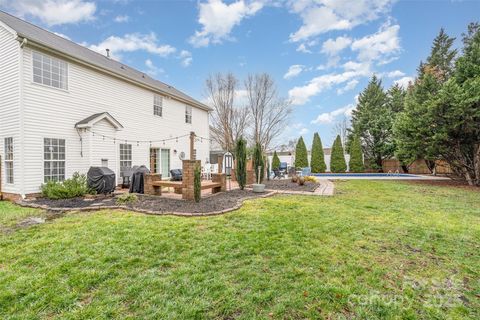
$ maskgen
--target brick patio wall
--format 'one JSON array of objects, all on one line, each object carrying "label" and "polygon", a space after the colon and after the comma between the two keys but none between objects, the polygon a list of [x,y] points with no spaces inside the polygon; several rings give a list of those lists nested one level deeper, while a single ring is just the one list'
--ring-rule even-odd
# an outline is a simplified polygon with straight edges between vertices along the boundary
[{"label": "brick patio wall", "polygon": [[221,185],[221,191],[226,191],[226,174],[220,173],[215,173],[213,174],[212,175],[212,182],[220,183]]},{"label": "brick patio wall", "polygon": [[161,181],[163,175],[159,174],[145,174],[144,177],[144,193],[150,195],[161,195],[161,187],[157,186],[153,186],[153,182],[157,181]]},{"label": "brick patio wall", "polygon": [[201,165],[201,161],[199,160],[183,160],[183,174],[183,178],[182,176],[183,181],[183,185],[184,187],[182,193],[182,198],[186,200],[194,200],[194,170],[197,165],[200,167]]}]

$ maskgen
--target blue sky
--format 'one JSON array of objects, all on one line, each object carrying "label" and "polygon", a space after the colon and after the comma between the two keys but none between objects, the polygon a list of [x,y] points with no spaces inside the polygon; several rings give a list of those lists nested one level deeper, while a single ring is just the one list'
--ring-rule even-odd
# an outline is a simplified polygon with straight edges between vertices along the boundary
[{"label": "blue sky", "polygon": [[[0,8],[102,53],[108,46],[115,58],[174,86],[200,100],[205,100],[204,83],[209,74],[219,72],[232,72],[242,79],[250,73],[267,72],[275,78],[280,94],[293,101],[293,113],[290,124],[284,131],[283,141],[303,135],[309,146],[314,132],[319,132],[326,147],[331,145],[334,137],[332,129],[335,123],[348,115],[355,106],[355,98],[364,87],[374,72],[381,77],[386,88],[397,81],[405,85],[414,75],[419,62],[428,55],[431,42],[442,26],[449,35],[457,37],[456,45],[460,46],[460,37],[469,22],[480,20],[480,0],[462,1],[413,1],[369,0],[343,1],[335,0],[265,1],[261,0],[239,1],[204,0],[200,1],[139,1],[49,0],[45,1],[27,0],[0,0]],[[242,87],[237,94],[242,95]]]}]

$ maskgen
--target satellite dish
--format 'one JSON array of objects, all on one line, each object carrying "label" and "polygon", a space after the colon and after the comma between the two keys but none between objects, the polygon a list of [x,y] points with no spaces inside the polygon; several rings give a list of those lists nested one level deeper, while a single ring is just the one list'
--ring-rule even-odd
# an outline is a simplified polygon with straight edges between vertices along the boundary
[{"label": "satellite dish", "polygon": [[180,152],[179,157],[180,160],[184,160],[185,158],[185,152]]}]

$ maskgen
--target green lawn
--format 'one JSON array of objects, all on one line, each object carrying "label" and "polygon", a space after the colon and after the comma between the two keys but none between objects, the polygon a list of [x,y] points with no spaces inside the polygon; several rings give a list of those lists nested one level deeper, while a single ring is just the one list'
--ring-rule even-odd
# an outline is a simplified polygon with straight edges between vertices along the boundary
[{"label": "green lawn", "polygon": [[[111,211],[70,214],[42,225],[0,234],[0,319],[103,319],[107,318],[194,319],[351,319],[480,318],[480,193],[475,191],[392,182],[351,181],[336,184],[337,195],[333,197],[282,196],[247,202],[241,210],[221,216],[200,218],[162,217]],[[1,214],[13,209],[10,204],[0,203]],[[24,215],[23,209],[15,209],[15,214]]]}]

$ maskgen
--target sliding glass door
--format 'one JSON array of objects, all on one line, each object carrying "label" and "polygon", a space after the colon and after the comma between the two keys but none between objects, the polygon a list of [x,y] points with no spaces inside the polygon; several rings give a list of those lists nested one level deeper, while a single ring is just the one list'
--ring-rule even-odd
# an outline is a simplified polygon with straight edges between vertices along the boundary
[{"label": "sliding glass door", "polygon": [[170,177],[170,149],[161,149],[160,156],[161,169],[162,177]]}]

